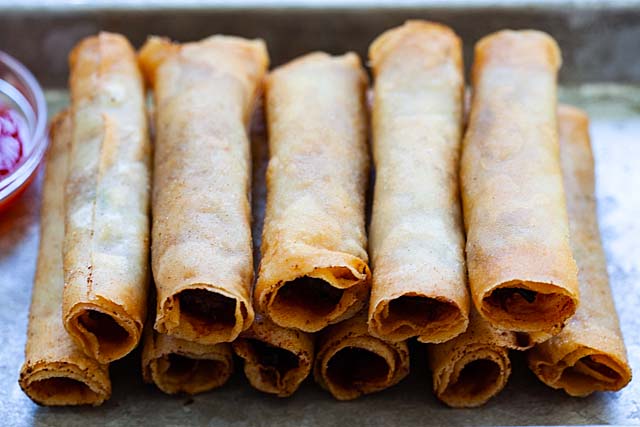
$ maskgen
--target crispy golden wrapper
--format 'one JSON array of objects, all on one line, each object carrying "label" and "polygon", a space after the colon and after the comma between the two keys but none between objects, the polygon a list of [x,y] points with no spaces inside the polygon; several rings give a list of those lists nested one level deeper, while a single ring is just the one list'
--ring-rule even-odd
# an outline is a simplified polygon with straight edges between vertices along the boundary
[{"label": "crispy golden wrapper", "polygon": [[187,340],[208,344],[232,341],[251,325],[254,315],[250,294],[253,276],[249,191],[251,174],[249,142],[247,126],[268,64],[267,50],[263,41],[226,36],[213,36],[201,41],[179,45],[160,38],[151,38],[141,50],[139,60],[154,91],[156,112],[155,119],[157,135],[154,170],[152,245],[152,268],[157,291],[157,311],[154,328],[159,332]]},{"label": "crispy golden wrapper", "polygon": [[496,395],[504,388],[511,374],[511,365],[509,357],[509,349],[523,350],[531,346],[531,342],[526,334],[497,330],[472,308],[470,314],[469,327],[464,333],[445,343],[428,346],[428,359],[432,374],[434,392],[441,401],[452,407],[475,407],[480,406]]},{"label": "crispy golden wrapper", "polygon": [[369,315],[369,329],[372,334],[384,339],[398,341],[415,336],[422,342],[445,342],[467,329],[469,305],[458,177],[462,125],[464,80],[461,41],[451,29],[439,24],[423,21],[409,21],[402,26],[383,33],[371,45],[369,55],[375,77],[373,112],[373,150],[376,173],[376,179],[370,231],[370,250],[373,278]]},{"label": "crispy golden wrapper", "polygon": [[274,70],[266,81],[266,110],[269,135],[270,157],[267,175],[267,207],[262,243],[262,258],[254,296],[258,309],[280,326],[315,332],[328,325],[353,316],[365,305],[370,287],[370,272],[367,263],[365,220],[365,194],[368,175],[368,152],[366,142],[366,120],[365,92],[367,80],[358,57],[352,53],[336,57],[316,52],[304,56]]},{"label": "crispy golden wrapper", "polygon": [[71,118],[65,111],[54,118],[51,127],[51,145],[48,151],[42,197],[40,241],[36,271],[32,293],[26,348],[26,358],[21,370],[19,384],[26,394],[37,403],[44,405],[79,405],[84,404],[101,405],[111,394],[108,366],[97,362],[86,354],[67,333],[62,322],[62,302],[64,283],[62,249],[64,237],[64,184],[68,170],[68,160],[71,142]]},{"label": "crispy golden wrapper", "polygon": [[79,43],[70,54],[70,71],[71,110],[73,125],[69,172],[66,184],[64,262],[65,284],[63,303],[64,324],[70,335],[81,345],[85,352],[103,363],[121,358],[131,351],[139,342],[146,315],[148,283],[150,165],[151,147],[148,131],[143,80],[138,67],[134,50],[123,35],[100,33]]},{"label": "crispy golden wrapper", "polygon": [[588,131],[588,116],[583,111],[567,106],[560,106],[559,112],[560,148],[573,252],[579,269],[579,275],[581,302],[575,315],[558,335],[532,349],[528,354],[529,364],[534,373],[546,384],[554,388],[561,388],[573,396],[586,396],[596,391],[616,391],[627,385],[631,379],[631,369],[628,362],[624,343],[608,280],[605,257],[598,229],[594,182],[594,163]]},{"label": "crispy golden wrapper", "polygon": [[292,395],[311,371],[314,354],[314,340],[312,335],[298,330],[285,328],[279,326],[263,316],[256,316],[250,329],[242,333],[240,337],[233,342],[233,348],[236,354],[244,360],[244,372],[251,385],[261,391],[283,397]]},{"label": "crispy golden wrapper", "polygon": [[395,385],[407,376],[410,368],[409,350],[406,341],[394,342],[386,342],[369,334],[367,323],[367,313],[364,311],[356,316],[335,325],[331,325],[318,334],[316,345],[317,351],[314,366],[314,377],[316,382],[331,393],[337,400],[351,400],[366,394],[377,392]]},{"label": "crispy golden wrapper", "polygon": [[468,127],[464,138],[461,162],[461,187],[465,225],[467,233],[466,255],[472,299],[480,314],[497,328],[531,333],[535,339],[545,339],[551,334],[557,334],[563,325],[575,312],[578,302],[577,268],[571,252],[568,223],[560,163],[556,113],[556,77],[561,59],[557,43],[545,33],[530,30],[514,31],[505,30],[490,35],[477,42],[472,73],[473,95]]},{"label": "crispy golden wrapper", "polygon": [[168,394],[186,393],[191,395],[211,390],[225,384],[233,373],[233,352],[229,343],[207,344],[186,341],[178,338],[158,333],[150,323],[145,330],[142,357],[142,368],[144,381],[148,383],[154,383],[159,389]]}]

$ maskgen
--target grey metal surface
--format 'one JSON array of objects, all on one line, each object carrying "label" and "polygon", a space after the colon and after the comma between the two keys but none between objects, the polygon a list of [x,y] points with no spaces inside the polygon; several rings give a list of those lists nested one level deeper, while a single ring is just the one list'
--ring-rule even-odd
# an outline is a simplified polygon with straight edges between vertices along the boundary
[{"label": "grey metal surface", "polygon": [[25,63],[46,86],[63,87],[67,78],[67,52],[80,38],[101,30],[110,30],[126,34],[138,47],[149,34],[165,35],[178,40],[195,40],[214,33],[241,34],[250,37],[262,37],[268,42],[272,63],[278,64],[309,50],[320,49],[336,53],[352,50],[364,55],[369,44],[377,34],[410,18],[426,18],[450,24],[465,40],[465,60],[469,65],[473,43],[483,35],[502,28],[536,28],[551,32],[563,48],[564,62],[561,78],[566,83],[605,81],[640,82],[640,0],[563,1],[559,0],[454,0],[404,0],[397,2],[389,0],[328,0],[268,0],[264,2],[253,0],[207,0],[203,1],[155,0],[148,3],[138,0],[109,0],[89,1],[67,0],[0,0],[0,48],[14,55]]},{"label": "grey metal surface", "polygon": [[[425,365],[424,348],[415,344],[412,349],[412,373],[406,381],[387,391],[351,402],[339,403],[309,381],[290,399],[279,399],[257,392],[248,385],[237,363],[234,378],[224,388],[190,398],[166,396],[152,386],[142,384],[138,351],[112,366],[113,398],[100,408],[45,408],[36,406],[22,393],[17,383],[18,372],[22,362],[31,285],[35,267],[38,238],[39,181],[37,181],[11,209],[0,217],[0,325],[0,425],[80,427],[90,425],[131,426],[188,425],[227,426],[360,426],[525,425],[640,424],[640,380],[634,380],[620,393],[600,393],[584,399],[571,398],[540,383],[527,369],[521,354],[513,353],[514,373],[506,389],[485,407],[471,410],[452,410],[438,403],[430,391],[430,377]],[[587,109],[592,115],[592,133],[597,165],[597,190],[600,224],[608,259],[608,268],[633,370],[640,376],[640,318],[636,315],[640,302],[640,183],[640,169],[636,166],[640,155],[640,86],[590,85],[562,90],[561,98]],[[53,113],[66,103],[66,93],[49,92],[48,97]],[[255,146],[254,151],[258,165],[264,165],[264,147]],[[259,207],[264,196],[264,188],[259,186],[253,194]]]}]

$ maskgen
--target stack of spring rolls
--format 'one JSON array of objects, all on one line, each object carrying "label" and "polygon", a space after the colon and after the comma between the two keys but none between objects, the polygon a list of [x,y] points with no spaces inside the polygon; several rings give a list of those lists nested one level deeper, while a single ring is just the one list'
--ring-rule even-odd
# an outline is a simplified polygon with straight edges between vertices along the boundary
[{"label": "stack of spring rolls", "polygon": [[[71,108],[54,118],[43,189],[41,240],[31,306],[26,355],[19,383],[30,398],[43,405],[102,404],[111,394],[108,364],[127,355],[142,341],[142,377],[166,393],[199,393],[222,386],[233,374],[235,353],[251,386],[279,397],[291,396],[309,375],[339,401],[387,389],[404,379],[410,371],[408,339],[426,343],[435,396],[452,407],[473,407],[485,403],[503,389],[511,373],[509,350],[527,351],[530,368],[545,384],[576,396],[625,387],[631,375],[607,277],[594,200],[594,167],[585,112],[556,103],[556,80],[561,61],[559,48],[551,37],[538,31],[501,31],[479,40],[474,51],[471,107],[465,108],[462,42],[449,27],[425,21],[410,21],[381,35],[370,45],[373,102],[366,103],[369,79],[357,54],[310,53],[269,71],[265,42],[221,35],[183,44],[152,36],[137,54],[123,36],[105,33],[83,40],[70,54]],[[259,163],[268,147],[264,223],[252,224],[252,181],[261,182]],[[145,85],[153,94],[153,126],[148,125]],[[255,279],[252,241],[261,241]],[[375,168],[375,183],[369,183],[371,162]],[[368,237],[365,210],[371,208]],[[267,125],[252,129],[252,118]],[[374,185],[370,206],[365,194]],[[155,129],[153,149],[148,129]]]}]

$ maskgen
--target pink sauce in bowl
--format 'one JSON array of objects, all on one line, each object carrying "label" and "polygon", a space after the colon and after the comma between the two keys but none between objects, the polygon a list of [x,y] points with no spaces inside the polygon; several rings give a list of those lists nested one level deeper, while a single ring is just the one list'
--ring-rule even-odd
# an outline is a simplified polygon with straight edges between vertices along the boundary
[{"label": "pink sauce in bowl", "polygon": [[12,57],[0,51],[0,210],[6,208],[30,183],[38,166],[42,161],[48,145],[48,139],[46,134],[47,112],[43,91],[34,77],[25,67]]},{"label": "pink sauce in bowl", "polygon": [[20,161],[23,157],[25,152],[24,141],[29,141],[27,126],[25,119],[14,110],[4,105],[0,105],[0,179],[17,169]]}]

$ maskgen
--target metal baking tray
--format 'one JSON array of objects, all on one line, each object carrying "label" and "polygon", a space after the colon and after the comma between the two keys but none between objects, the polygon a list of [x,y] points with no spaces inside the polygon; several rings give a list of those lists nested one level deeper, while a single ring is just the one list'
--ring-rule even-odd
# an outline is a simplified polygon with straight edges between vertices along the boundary
[{"label": "metal baking tray", "polygon": [[[483,35],[502,28],[539,28],[554,35],[563,49],[564,65],[561,74],[561,99],[586,109],[592,116],[591,129],[595,154],[600,225],[606,251],[610,277],[632,368],[640,376],[640,283],[640,145],[640,1],[563,2],[557,0],[525,1],[473,0],[465,1],[361,1],[313,0],[253,2],[242,0],[179,3],[175,0],[156,0],[150,3],[132,0],[97,0],[93,2],[42,0],[0,0],[0,48],[22,60],[45,85],[51,113],[66,106],[67,52],[80,38],[103,29],[125,33],[138,47],[148,34],[163,34],[178,40],[194,40],[218,32],[266,38],[274,65],[310,50],[320,49],[336,53],[352,50],[364,54],[370,41],[383,30],[401,24],[406,18],[424,18],[448,23],[463,37],[468,66],[473,43]],[[512,353],[513,373],[507,389],[481,409],[451,410],[434,399],[423,346],[412,345],[412,372],[408,379],[391,389],[350,402],[336,402],[309,379],[292,398],[280,399],[254,391],[248,384],[238,362],[235,376],[224,387],[201,395],[170,397],[141,381],[139,351],[112,365],[113,397],[100,408],[46,408],[35,405],[20,390],[17,380],[24,350],[29,302],[37,251],[39,225],[40,176],[11,209],[0,215],[0,425],[24,426],[149,425],[267,426],[448,425],[529,425],[640,424],[640,380],[634,380],[620,393],[598,393],[582,400],[545,387],[529,372],[521,354]],[[264,147],[254,143],[257,177],[265,163]],[[261,205],[265,189],[258,184],[254,191],[256,207]]]}]

